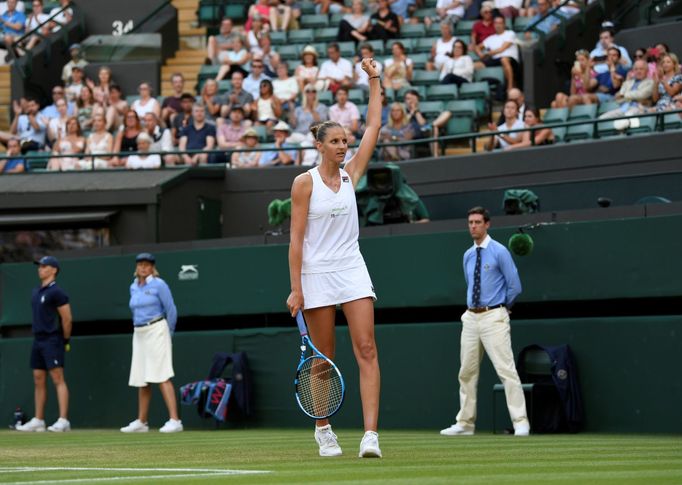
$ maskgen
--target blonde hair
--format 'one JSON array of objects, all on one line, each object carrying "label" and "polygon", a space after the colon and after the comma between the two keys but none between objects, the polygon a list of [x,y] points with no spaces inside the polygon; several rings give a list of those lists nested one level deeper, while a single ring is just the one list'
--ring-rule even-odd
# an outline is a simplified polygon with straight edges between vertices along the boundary
[{"label": "blonde hair", "polygon": [[395,123],[393,119],[389,113],[388,122],[388,126],[392,128],[401,128],[407,124],[407,113],[403,104],[398,102],[395,102],[390,105],[391,111],[396,107],[399,107],[402,113],[401,123],[398,127]]},{"label": "blonde hair", "polygon": [[676,54],[672,53],[667,53],[660,56],[658,63],[659,65],[663,65],[662,64],[663,59],[667,57],[671,59],[673,63],[673,73],[677,73],[679,70],[679,66],[680,64],[679,59]]},{"label": "blonde hair", "polygon": [[[160,274],[156,268],[156,267],[152,262],[152,276],[156,278],[160,277]],[[136,270],[134,272],[134,276],[135,278],[139,278],[140,277],[137,273],[137,267]]]}]

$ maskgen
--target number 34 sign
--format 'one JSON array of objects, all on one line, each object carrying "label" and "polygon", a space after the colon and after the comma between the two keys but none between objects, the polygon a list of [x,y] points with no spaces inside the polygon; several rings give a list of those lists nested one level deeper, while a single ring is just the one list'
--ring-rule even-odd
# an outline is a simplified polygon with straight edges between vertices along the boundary
[{"label": "number 34 sign", "polygon": [[112,22],[112,35],[116,36],[120,36],[125,34],[133,30],[134,26],[133,20],[131,19],[126,21],[122,20],[116,20]]}]

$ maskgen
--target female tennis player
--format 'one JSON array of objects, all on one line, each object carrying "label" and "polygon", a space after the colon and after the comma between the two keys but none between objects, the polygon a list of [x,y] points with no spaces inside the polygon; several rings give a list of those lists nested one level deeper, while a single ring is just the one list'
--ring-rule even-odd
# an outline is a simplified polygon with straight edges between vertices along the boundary
[{"label": "female tennis player", "polygon": [[[359,226],[354,187],[365,173],[376,145],[381,125],[381,81],[373,58],[364,58],[361,67],[368,74],[370,87],[366,129],[356,154],[341,168],[348,149],[347,136],[343,127],[337,123],[329,121],[311,127],[321,159],[320,165],[295,178],[292,187],[291,231],[289,257],[291,292],[286,302],[293,317],[302,308],[308,325],[310,338],[318,350],[333,360],[335,351],[335,320],[336,304],[340,305],[348,322],[354,352],[360,371],[360,386],[365,432],[360,445],[359,457],[381,457],[377,431],[380,384],[380,374],[374,334],[374,308],[375,292],[358,244]],[[315,437],[319,447],[319,456],[339,456],[342,451],[327,419],[316,421]]]}]

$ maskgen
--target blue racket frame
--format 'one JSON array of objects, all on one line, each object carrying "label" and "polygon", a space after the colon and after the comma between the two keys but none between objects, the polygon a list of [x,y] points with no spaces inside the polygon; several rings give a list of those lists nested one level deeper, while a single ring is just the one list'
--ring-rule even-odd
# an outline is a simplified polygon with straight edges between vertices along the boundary
[{"label": "blue racket frame", "polygon": [[[308,416],[313,419],[325,419],[330,417],[337,413],[342,406],[345,399],[345,381],[342,374],[336,364],[318,350],[314,345],[308,336],[307,326],[302,311],[299,310],[296,316],[296,320],[302,340],[301,347],[301,354],[299,363],[296,370],[296,376],[294,380],[294,389],[296,401],[300,409]],[[298,384],[298,374],[303,365],[312,358],[322,358],[327,361],[332,368],[339,373],[341,385],[341,399],[335,410],[331,413],[324,416],[316,416],[307,412],[301,403],[296,388]],[[312,352],[312,355],[306,358],[305,356],[308,346]]]}]

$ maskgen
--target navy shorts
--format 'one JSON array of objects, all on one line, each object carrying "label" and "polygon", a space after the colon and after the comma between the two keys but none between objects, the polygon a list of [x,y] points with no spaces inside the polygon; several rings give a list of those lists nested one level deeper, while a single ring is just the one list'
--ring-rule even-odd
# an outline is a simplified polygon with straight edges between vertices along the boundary
[{"label": "navy shorts", "polygon": [[31,368],[34,369],[48,370],[60,367],[64,367],[65,359],[65,346],[63,336],[56,334],[51,336],[41,337],[36,337],[33,343],[31,355]]}]

